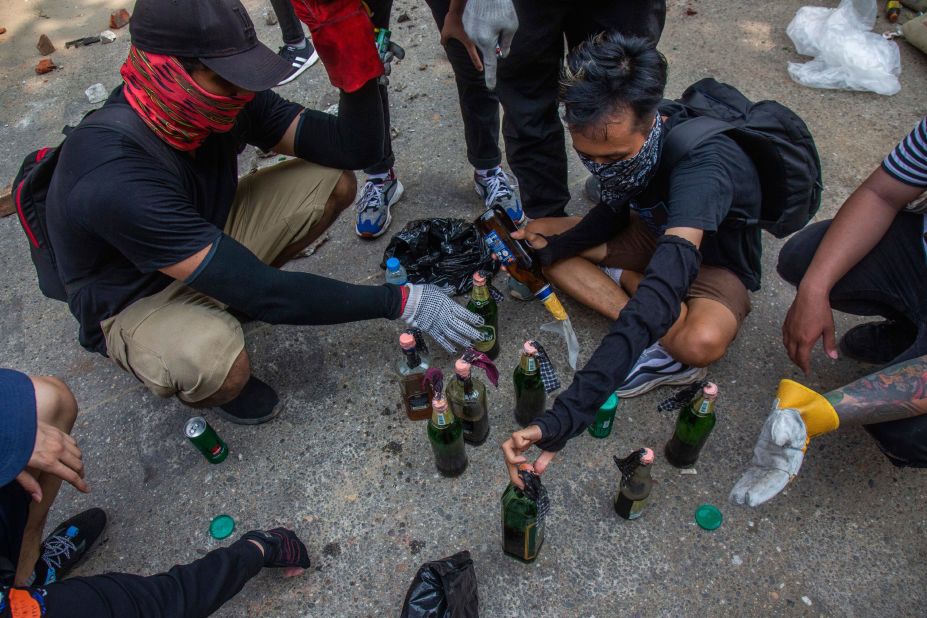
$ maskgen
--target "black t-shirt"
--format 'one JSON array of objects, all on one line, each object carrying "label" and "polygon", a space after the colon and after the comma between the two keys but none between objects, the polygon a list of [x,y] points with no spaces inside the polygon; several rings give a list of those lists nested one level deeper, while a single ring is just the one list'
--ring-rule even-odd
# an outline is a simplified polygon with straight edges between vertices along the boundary
[{"label": "black t-shirt", "polygon": [[[106,354],[100,322],[116,314],[136,300],[162,290],[173,280],[157,270],[182,261],[215,241],[226,223],[237,187],[238,177],[237,157],[247,143],[268,150],[278,143],[302,106],[286,101],[271,91],[263,91],[245,106],[231,132],[210,135],[193,155],[175,149],[163,149],[178,162],[176,166],[164,161],[164,154],[149,152],[116,130],[92,127],[76,130],[64,143],[47,198],[47,221],[62,280],[69,289],[68,305],[80,324],[79,342],[88,349]],[[114,91],[107,103],[126,103],[121,87]]]},{"label": "black t-shirt", "polygon": [[[655,235],[662,235],[667,228],[686,227],[700,229],[705,232],[700,248],[703,264],[728,268],[752,291],[759,289],[761,274],[761,228],[757,225],[746,225],[745,221],[758,219],[761,205],[761,186],[757,170],[748,155],[730,138],[722,134],[710,137],[693,149],[670,170],[660,167],[647,187],[631,201],[631,206]],[[671,116],[665,121],[668,130],[682,121],[681,117]]]}]

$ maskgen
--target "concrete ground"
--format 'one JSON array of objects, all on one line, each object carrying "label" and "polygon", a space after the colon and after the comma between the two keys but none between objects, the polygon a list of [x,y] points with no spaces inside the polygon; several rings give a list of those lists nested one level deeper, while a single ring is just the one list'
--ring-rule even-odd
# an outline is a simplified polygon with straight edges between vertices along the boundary
[{"label": "concrete ground", "polygon": [[[278,389],[287,408],[275,422],[257,428],[232,425],[205,413],[233,450],[227,462],[211,467],[186,441],[181,430],[191,411],[172,400],[158,400],[107,360],[84,351],[76,342],[76,324],[64,305],[41,297],[35,284],[25,241],[14,216],[0,220],[0,365],[65,378],[82,404],[75,434],[84,450],[91,495],[64,488],[51,516],[52,521],[93,505],[104,507],[112,519],[104,540],[77,572],[82,575],[114,570],[149,574],[192,560],[218,545],[206,532],[211,517],[223,512],[235,517],[239,531],[283,525],[295,527],[309,547],[314,568],[301,578],[285,580],[276,572],[264,572],[216,615],[282,617],[396,615],[418,565],[469,548],[475,561],[483,616],[758,615],[923,616],[927,611],[926,477],[917,470],[892,468],[862,430],[850,429],[814,441],[799,478],[776,500],[756,511],[728,505],[727,494],[746,464],[780,377],[802,378],[783,353],[779,328],[793,294],[773,271],[780,242],[766,234],[764,288],[753,296],[753,311],[729,354],[709,372],[721,386],[720,419],[694,477],[681,475],[658,458],[652,502],[640,521],[618,520],[610,505],[618,475],[610,458],[646,444],[659,449],[671,433],[673,418],[654,409],[667,390],[623,403],[610,439],[577,438],[561,453],[545,477],[552,504],[545,545],[536,563],[527,567],[503,555],[500,548],[499,499],[507,481],[497,446],[514,427],[509,373],[517,362],[517,346],[548,319],[538,303],[505,302],[500,309],[502,383],[492,394],[492,435],[485,447],[469,448],[470,468],[459,480],[442,480],[435,471],[423,424],[412,424],[401,413],[390,371],[397,359],[398,324],[379,322],[325,328],[248,326],[247,342],[256,373]],[[735,84],[753,99],[774,98],[792,107],[808,122],[820,148],[827,191],[819,218],[826,218],[924,113],[925,57],[902,42],[902,91],[894,97],[804,88],[788,79],[786,62],[799,60],[784,29],[804,0],[734,3],[717,0],[670,0],[661,48],[671,62],[670,97],[705,75]],[[97,81],[114,88],[129,43],[126,29],[113,45],[64,50],[64,41],[101,31],[119,0],[19,1],[0,4],[0,77],[5,86],[0,92],[0,178],[10,179],[26,151],[59,141],[58,129],[90,109],[83,90]],[[413,219],[434,215],[471,218],[481,210],[472,190],[451,68],[443,55],[430,13],[423,2],[397,0],[392,19],[408,14],[393,36],[409,53],[392,74],[392,100],[398,173],[406,187],[391,232]],[[347,215],[332,228],[328,244],[290,267],[358,282],[380,282],[379,262],[389,237],[361,243]],[[337,100],[320,64],[280,93],[322,110]],[[869,372],[866,366],[816,355],[809,385],[825,391]],[[605,320],[566,300],[586,358],[609,326]],[[59,49],[53,56],[62,69],[45,76],[35,76],[35,40],[45,31]],[[724,513],[724,525],[712,533],[694,524],[693,509],[702,502],[716,503]],[[247,0],[263,41],[276,48],[280,32],[261,20],[262,1]],[[585,174],[571,155],[572,213],[586,212],[579,190]],[[556,363],[569,381],[562,344],[543,335]],[[441,352],[435,361],[447,370],[454,359]],[[841,316],[839,331],[853,324]]]}]

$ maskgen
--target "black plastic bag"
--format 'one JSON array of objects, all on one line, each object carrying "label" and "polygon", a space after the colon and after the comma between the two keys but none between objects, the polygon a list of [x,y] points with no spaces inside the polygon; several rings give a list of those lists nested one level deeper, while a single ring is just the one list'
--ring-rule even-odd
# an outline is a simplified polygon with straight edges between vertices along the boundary
[{"label": "black plastic bag", "polygon": [[386,260],[395,256],[404,267],[411,283],[429,283],[444,287],[452,287],[456,295],[468,293],[472,285],[471,275],[478,270],[491,275],[498,271],[498,263],[491,259],[491,254],[473,223],[460,219],[435,218],[410,221],[400,232],[393,236],[385,251],[380,267],[385,270]]},{"label": "black plastic bag", "polygon": [[452,556],[423,564],[419,569],[408,590],[403,606],[401,618],[478,618],[478,601],[477,580],[473,564],[469,551],[462,551]]}]

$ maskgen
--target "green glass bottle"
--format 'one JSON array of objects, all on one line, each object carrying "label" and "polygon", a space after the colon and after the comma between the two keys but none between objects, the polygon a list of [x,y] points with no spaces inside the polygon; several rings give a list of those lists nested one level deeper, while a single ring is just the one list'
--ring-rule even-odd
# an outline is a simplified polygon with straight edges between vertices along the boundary
[{"label": "green glass bottle", "polygon": [[596,438],[605,438],[609,436],[611,432],[619,400],[616,394],[613,393],[597,412],[594,423],[587,428],[590,435]]},{"label": "green glass bottle", "polygon": [[448,477],[456,477],[463,473],[468,464],[463,438],[463,431],[460,421],[448,408],[447,401],[443,398],[436,398],[431,402],[432,414],[427,429],[427,433],[435,458],[436,467],[441,474]]},{"label": "green glass bottle", "polygon": [[463,431],[463,440],[469,444],[476,446],[482,445],[486,440],[490,431],[486,387],[479,379],[472,375],[472,365],[463,359],[458,359],[455,364],[455,378],[448,383],[445,393],[451,411],[460,421]]},{"label": "green glass bottle", "polygon": [[499,354],[498,331],[498,307],[496,301],[490,296],[486,278],[480,272],[473,274],[471,296],[467,306],[468,310],[484,318],[484,325],[477,328],[482,334],[482,339],[474,343],[474,348],[485,354],[491,359],[495,359]]},{"label": "green glass bottle", "polygon": [[540,483],[540,478],[530,471],[530,467],[522,464],[520,475],[525,483],[525,490],[520,489],[513,483],[509,483],[501,498],[502,510],[503,549],[505,553],[523,562],[530,563],[534,561],[544,542],[545,528],[544,524],[547,506],[546,491]]},{"label": "green glass bottle", "polygon": [[546,394],[540,374],[540,367],[536,349],[529,340],[524,343],[520,361],[513,374],[513,378],[515,394],[515,405],[514,416],[517,423],[523,427],[527,426],[535,418],[543,414],[546,408]]},{"label": "green glass bottle", "polygon": [[696,463],[702,448],[716,423],[715,404],[718,394],[718,388],[716,384],[708,382],[679,413],[673,435],[666,445],[665,450],[666,460],[675,467],[680,468],[690,467]]},{"label": "green glass bottle", "polygon": [[622,460],[615,457],[615,461],[621,471],[622,475],[618,491],[614,500],[614,508],[617,514],[628,521],[640,517],[647,503],[652,488],[651,465],[654,460],[654,452],[649,448],[642,448]]}]

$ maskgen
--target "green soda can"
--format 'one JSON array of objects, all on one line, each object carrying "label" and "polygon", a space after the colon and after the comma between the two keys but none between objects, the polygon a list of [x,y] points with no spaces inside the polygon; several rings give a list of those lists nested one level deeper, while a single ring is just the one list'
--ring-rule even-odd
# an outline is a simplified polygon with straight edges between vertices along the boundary
[{"label": "green soda can", "polygon": [[220,438],[212,427],[203,417],[193,417],[187,421],[185,428],[185,434],[193,444],[204,456],[211,464],[218,464],[225,460],[229,454],[229,450],[226,443]]},{"label": "green soda can", "polygon": [[588,433],[595,438],[605,438],[609,436],[611,432],[617,408],[620,399],[613,393],[597,412],[594,423],[588,427]]}]

